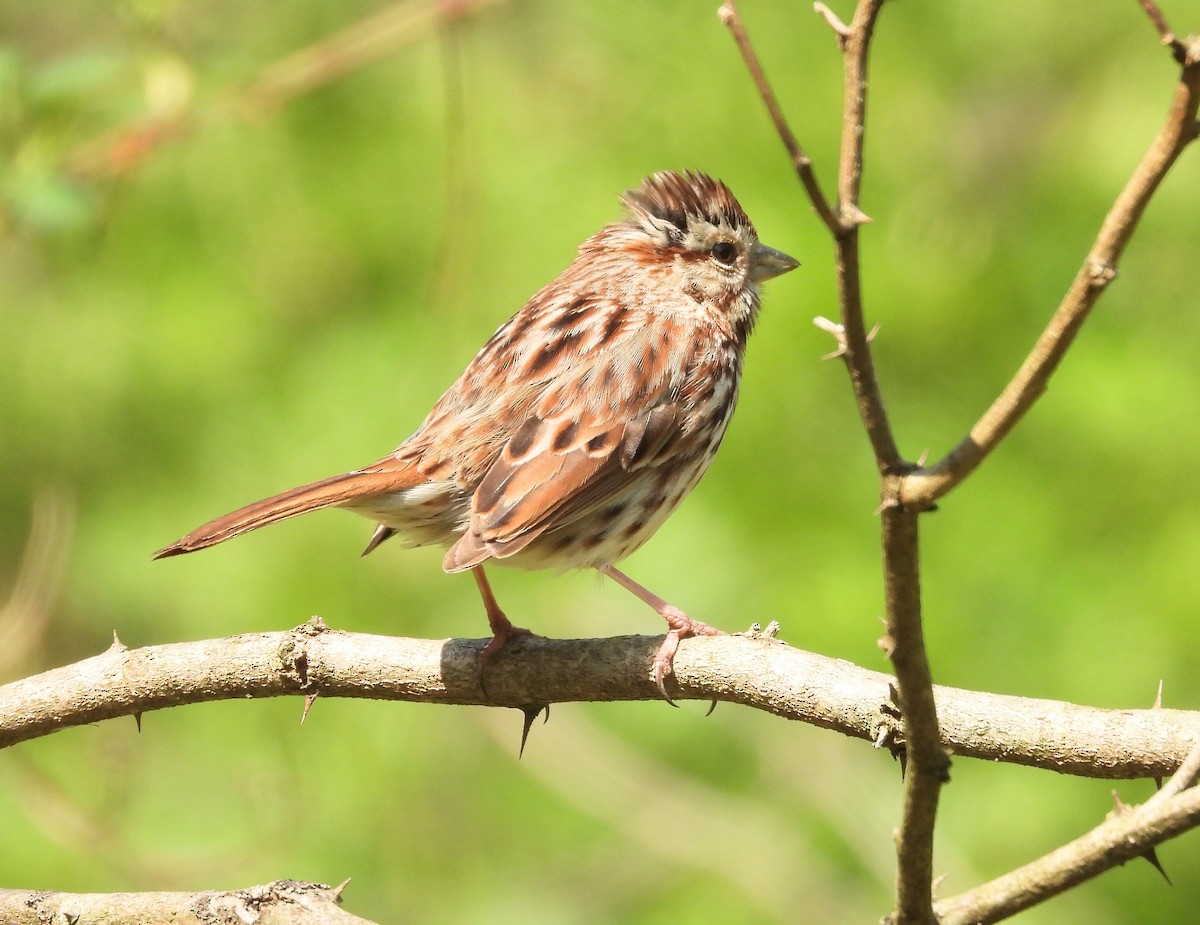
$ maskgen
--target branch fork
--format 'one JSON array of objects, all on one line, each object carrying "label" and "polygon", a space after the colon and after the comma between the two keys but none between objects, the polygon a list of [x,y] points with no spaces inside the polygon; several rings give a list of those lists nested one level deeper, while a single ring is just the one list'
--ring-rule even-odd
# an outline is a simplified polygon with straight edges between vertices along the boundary
[{"label": "branch fork", "polygon": [[[879,470],[884,574],[887,604],[886,649],[896,671],[898,696],[905,725],[906,774],[903,817],[897,835],[897,894],[891,921],[899,925],[929,925],[934,922],[932,853],[933,829],[940,788],[948,778],[949,757],[942,744],[930,669],[922,635],[917,517],[963,481],[995,448],[1040,396],[1096,301],[1117,276],[1117,264],[1153,194],[1180,153],[1197,135],[1197,110],[1200,99],[1200,39],[1178,39],[1153,0],[1138,0],[1182,70],[1165,124],[1103,222],[1093,246],[1057,311],[1010,383],[959,444],[935,464],[909,463],[899,453],[874,370],[862,301],[857,228],[868,219],[859,206],[866,124],[867,68],[870,43],[883,0],[858,0],[851,23],[846,24],[820,1],[813,6],[835,32],[844,59],[845,85],[837,206],[831,209],[779,106],[731,0],[720,9],[786,150],[791,154],[806,193],[834,240],[841,319],[836,323],[820,317],[813,323],[835,337],[838,349],[825,356],[845,359],[860,416]],[[880,730],[877,740],[888,741],[887,730]],[[995,921],[981,916],[961,921]],[[1016,911],[1013,903],[999,918]]]}]

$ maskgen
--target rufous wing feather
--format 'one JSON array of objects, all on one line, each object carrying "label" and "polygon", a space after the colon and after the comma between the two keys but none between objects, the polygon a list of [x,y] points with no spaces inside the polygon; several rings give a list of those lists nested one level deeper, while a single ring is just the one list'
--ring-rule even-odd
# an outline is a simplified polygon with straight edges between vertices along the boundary
[{"label": "rufous wing feather", "polygon": [[331,477],[286,491],[251,504],[204,524],[175,542],[154,553],[155,559],[180,555],[209,547],[254,530],[308,512],[341,505],[354,500],[375,495],[383,495],[411,487],[425,480],[410,464],[397,469],[396,464],[385,461],[370,467]]}]

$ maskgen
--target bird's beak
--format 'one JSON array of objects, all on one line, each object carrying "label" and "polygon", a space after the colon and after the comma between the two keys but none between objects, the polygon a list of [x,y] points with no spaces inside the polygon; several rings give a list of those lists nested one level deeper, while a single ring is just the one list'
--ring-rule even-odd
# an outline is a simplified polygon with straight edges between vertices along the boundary
[{"label": "bird's beak", "polygon": [[800,265],[797,260],[779,251],[775,250],[760,243],[756,243],[750,253],[750,264],[749,277],[752,282],[759,282],[779,276],[796,268]]}]

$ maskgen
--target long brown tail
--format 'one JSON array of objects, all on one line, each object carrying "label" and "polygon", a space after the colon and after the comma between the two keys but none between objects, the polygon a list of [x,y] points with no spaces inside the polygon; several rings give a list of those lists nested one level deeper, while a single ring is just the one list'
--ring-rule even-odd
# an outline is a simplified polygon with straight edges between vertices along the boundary
[{"label": "long brown tail", "polygon": [[367,468],[335,476],[289,490],[251,504],[204,524],[175,542],[154,553],[155,559],[179,555],[203,549],[240,535],[297,515],[342,504],[357,498],[396,491],[416,484],[421,478],[411,467],[389,468],[385,462]]}]

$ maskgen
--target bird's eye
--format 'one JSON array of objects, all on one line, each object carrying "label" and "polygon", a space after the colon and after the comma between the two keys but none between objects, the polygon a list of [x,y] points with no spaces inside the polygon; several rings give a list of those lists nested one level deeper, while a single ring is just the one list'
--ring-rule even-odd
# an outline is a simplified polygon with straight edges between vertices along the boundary
[{"label": "bird's eye", "polygon": [[712,256],[720,263],[724,265],[729,266],[733,264],[737,257],[737,248],[731,243],[724,240],[713,245],[711,249]]}]

